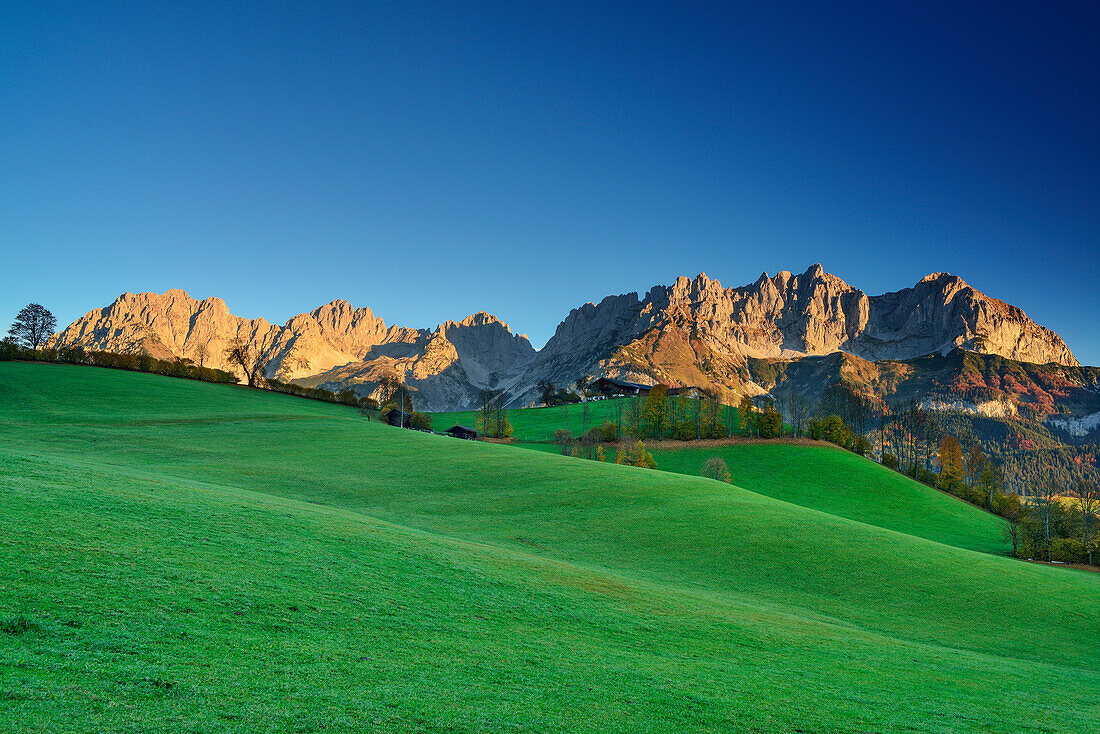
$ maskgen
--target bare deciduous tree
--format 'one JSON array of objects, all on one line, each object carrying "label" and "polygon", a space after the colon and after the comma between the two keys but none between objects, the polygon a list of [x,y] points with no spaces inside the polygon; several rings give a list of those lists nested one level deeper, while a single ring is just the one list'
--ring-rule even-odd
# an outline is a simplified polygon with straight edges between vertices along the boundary
[{"label": "bare deciduous tree", "polygon": [[1074,492],[1077,506],[1082,518],[1084,543],[1089,565],[1093,564],[1093,536],[1095,531],[1094,526],[1097,516],[1100,512],[1100,486],[1094,481],[1082,477],[1077,479],[1077,486]]},{"label": "bare deciduous tree", "polygon": [[53,334],[57,324],[56,319],[51,312],[39,304],[31,303],[21,309],[18,313],[8,332],[9,336],[20,345],[36,350]]},{"label": "bare deciduous tree", "polygon": [[229,343],[225,351],[225,358],[231,364],[239,366],[246,375],[247,383],[250,387],[255,387],[261,378],[265,364],[262,354],[259,350],[254,348],[248,340],[238,337]]},{"label": "bare deciduous tree", "polygon": [[297,344],[293,344],[284,352],[275,375],[277,379],[284,382],[290,379],[291,373],[298,369],[305,369],[309,367],[310,362],[308,358],[304,356],[298,348]]},{"label": "bare deciduous tree", "polygon": [[201,342],[192,350],[193,358],[201,368],[205,367],[205,361],[210,358],[209,347],[205,342]]}]

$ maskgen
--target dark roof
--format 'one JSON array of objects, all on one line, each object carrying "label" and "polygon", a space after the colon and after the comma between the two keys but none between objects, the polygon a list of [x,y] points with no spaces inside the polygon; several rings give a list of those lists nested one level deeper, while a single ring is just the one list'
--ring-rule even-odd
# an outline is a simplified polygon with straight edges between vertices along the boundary
[{"label": "dark roof", "polygon": [[457,431],[463,431],[473,433],[478,433],[476,429],[460,425],[455,425],[443,431],[446,433]]},{"label": "dark roof", "polygon": [[648,385],[607,377],[602,377],[597,380],[597,383],[602,382],[608,383],[614,386],[633,389],[642,389],[647,390],[651,389],[654,385]]}]

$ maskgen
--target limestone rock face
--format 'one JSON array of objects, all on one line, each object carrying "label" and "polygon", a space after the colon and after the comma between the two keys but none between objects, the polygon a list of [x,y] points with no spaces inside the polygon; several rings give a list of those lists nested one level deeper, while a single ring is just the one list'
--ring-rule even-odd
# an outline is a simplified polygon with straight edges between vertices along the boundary
[{"label": "limestone rock face", "polygon": [[679,277],[672,286],[655,286],[641,299],[634,293],[606,298],[598,305],[588,304],[572,311],[541,351],[516,389],[518,403],[533,397],[533,386],[544,379],[562,385],[581,375],[596,374],[711,388],[722,393],[760,393],[745,368],[748,359],[787,359],[844,352],[870,360],[909,359],[933,353],[946,354],[955,348],[1003,356],[1017,361],[1077,365],[1075,357],[1056,333],[1034,323],[1019,309],[978,292],[957,277],[942,273],[929,275],[911,288],[871,297],[814,264],[800,276],[784,271],[770,278],[765,272],[751,285],[729,289],[702,273],[694,279]]},{"label": "limestone rock face", "polygon": [[226,361],[224,351],[237,338],[247,339],[266,361],[265,375],[340,388],[351,386],[368,395],[382,376],[397,375],[416,388],[421,397],[417,409],[435,410],[473,405],[481,388],[497,388],[510,380],[534,358],[535,351],[525,336],[515,336],[503,322],[483,312],[458,322],[446,322],[433,330],[388,326],[368,308],[355,308],[343,300],[334,301],[277,326],[262,319],[250,320],[232,315],[221,298],[195,300],[179,289],[163,293],[124,294],[108,307],[90,312],[53,338],[52,346],[81,346],[86,349],[126,353],[146,353],[162,359],[184,359],[243,375],[238,368]]},{"label": "limestone rock face", "polygon": [[182,291],[122,295],[108,307],[90,312],[54,337],[53,344],[125,353],[147,353],[160,358],[185,358],[211,366],[234,371],[224,358],[225,347],[235,338],[247,339],[267,360],[266,375],[337,388],[352,386],[369,395],[383,376],[400,376],[418,391],[417,409],[438,410],[472,407],[481,389],[505,390],[514,405],[528,404],[536,397],[536,385],[544,380],[565,388],[583,376],[604,375],[641,381],[704,387],[726,395],[764,392],[751,369],[753,359],[786,360],[841,353],[873,361],[910,359],[959,349],[1002,356],[1022,362],[1075,366],[1079,363],[1058,335],[1030,320],[1020,309],[982,294],[955,276],[938,272],[901,291],[871,297],[815,265],[798,276],[785,271],[742,287],[728,288],[702,274],[693,279],[679,277],[671,286],[655,286],[642,298],[636,293],[607,297],[572,310],[542,350],[536,352],[525,336],[516,335],[498,318],[483,312],[427,330],[387,325],[369,310],[338,300],[294,317],[282,326],[233,316],[220,298],[195,300]]}]

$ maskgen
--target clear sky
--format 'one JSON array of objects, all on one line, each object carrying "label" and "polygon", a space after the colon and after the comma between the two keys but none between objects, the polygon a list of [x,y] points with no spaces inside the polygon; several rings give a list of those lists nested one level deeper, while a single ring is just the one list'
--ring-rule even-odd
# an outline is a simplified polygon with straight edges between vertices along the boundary
[{"label": "clear sky", "polygon": [[815,262],[871,294],[907,287],[929,272],[951,271],[1059,332],[1083,361],[1100,365],[1100,43],[1096,2],[997,3],[911,2],[599,3],[595,2],[59,3],[44,1],[0,3],[0,314],[4,327],[27,301],[42,302],[65,323],[123,293],[181,287],[195,297],[221,296],[236,314],[280,321],[339,297],[371,308],[388,322],[422,327],[487,309],[541,345],[573,306],[705,271],[729,286],[753,282],[761,271],[802,270]]}]

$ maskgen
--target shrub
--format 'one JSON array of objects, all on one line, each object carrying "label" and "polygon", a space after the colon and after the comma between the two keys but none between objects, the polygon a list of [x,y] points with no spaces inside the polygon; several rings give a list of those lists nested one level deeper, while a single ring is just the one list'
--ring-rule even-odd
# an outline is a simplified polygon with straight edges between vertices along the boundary
[{"label": "shrub", "polygon": [[[639,440],[626,452],[619,451],[616,463],[621,463],[642,468],[656,469],[657,465],[655,460],[650,452],[646,450],[643,442]],[[619,456],[623,456],[623,461],[619,461]]]},{"label": "shrub", "polygon": [[335,398],[336,402],[343,404],[355,406],[359,406],[359,399],[358,395],[354,389],[349,388],[340,391],[336,393]]},{"label": "shrub", "polygon": [[721,457],[715,456],[710,458],[704,463],[701,474],[705,477],[728,483],[732,482],[731,476],[727,465]]},{"label": "shrub", "polygon": [[413,429],[419,430],[430,431],[432,427],[432,415],[424,413],[414,412],[411,415],[410,424]]},{"label": "shrub", "polygon": [[619,439],[620,433],[618,424],[607,419],[599,428],[601,436],[603,442],[610,443],[617,442]]},{"label": "shrub", "polygon": [[882,464],[888,468],[895,470],[899,469],[899,460],[894,454],[888,453],[884,453],[882,456]]},{"label": "shrub", "polygon": [[1060,537],[1053,540],[1051,544],[1051,556],[1052,560],[1066,563],[1084,563],[1087,557],[1084,545],[1081,541],[1075,538],[1070,538]]},{"label": "shrub", "polygon": [[558,429],[554,435],[554,443],[560,447],[562,455],[569,455],[569,447],[573,440],[573,437],[571,431],[567,429]]},{"label": "shrub", "polygon": [[21,358],[23,351],[15,341],[10,338],[5,338],[0,343],[0,361],[9,361]]}]

